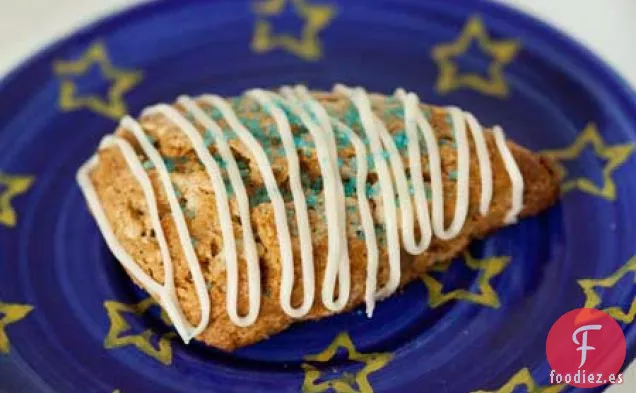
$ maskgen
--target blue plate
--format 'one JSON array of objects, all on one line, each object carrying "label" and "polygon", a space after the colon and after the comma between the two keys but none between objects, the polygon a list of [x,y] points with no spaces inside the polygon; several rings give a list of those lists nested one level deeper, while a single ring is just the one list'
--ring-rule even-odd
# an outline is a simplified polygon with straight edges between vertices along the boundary
[{"label": "blue plate", "polygon": [[[496,4],[481,1],[449,0],[274,0],[251,3],[233,0],[188,1],[151,3],[105,19],[44,50],[13,73],[0,85],[0,391],[37,393],[242,392],[467,392],[478,391],[521,392],[549,384],[544,342],[550,327],[562,313],[584,306],[607,310],[621,325],[627,338],[627,363],[636,355],[635,300],[636,244],[635,177],[636,102],[632,91],[604,65],[575,43],[537,21]],[[253,86],[270,87],[299,82],[326,90],[337,81],[387,93],[400,85],[415,91],[427,102],[459,105],[477,114],[484,124],[502,124],[511,138],[533,150],[549,152],[560,164],[564,190],[560,204],[539,216],[525,220],[473,245],[466,255],[432,272],[379,306],[371,321],[359,311],[297,326],[269,340],[229,354],[197,344],[183,346],[146,294],[136,290],[106,247],[76,185],[74,173],[125,112],[136,114],[147,104],[205,92],[233,95]],[[552,386],[552,392],[567,391],[567,387]]]}]

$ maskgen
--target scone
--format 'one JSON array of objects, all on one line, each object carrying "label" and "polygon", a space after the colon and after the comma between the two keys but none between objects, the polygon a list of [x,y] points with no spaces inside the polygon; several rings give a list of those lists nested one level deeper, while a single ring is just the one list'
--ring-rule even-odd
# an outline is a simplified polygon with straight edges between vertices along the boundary
[{"label": "scone", "polygon": [[115,134],[104,137],[97,153],[78,171],[78,181],[108,246],[135,282],[149,292],[163,306],[185,343],[195,339],[227,351],[260,341],[289,327],[294,321],[321,318],[365,304],[368,317],[372,317],[375,304],[415,278],[435,262],[447,260],[459,254],[473,239],[549,207],[558,198],[558,178],[548,160],[506,140],[500,126],[485,130],[472,115],[454,107],[444,108],[421,104],[417,96],[399,88],[392,97],[366,93],[364,89],[336,86],[332,92],[310,92],[303,86],[284,87],[277,92],[254,89],[230,100],[208,94],[197,98],[180,97],[173,105],[160,104],[146,109],[138,121],[125,116]]}]

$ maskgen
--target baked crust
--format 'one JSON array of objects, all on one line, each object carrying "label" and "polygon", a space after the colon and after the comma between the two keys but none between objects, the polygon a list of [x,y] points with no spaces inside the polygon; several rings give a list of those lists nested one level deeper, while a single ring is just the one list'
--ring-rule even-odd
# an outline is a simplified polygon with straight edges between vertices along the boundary
[{"label": "baked crust", "polygon": [[[279,305],[281,266],[272,204],[261,196],[263,183],[258,169],[249,152],[238,139],[229,138],[229,144],[245,171],[245,182],[252,202],[251,217],[260,256],[262,297],[259,318],[250,327],[238,327],[230,320],[226,310],[226,274],[221,252],[223,244],[211,183],[187,138],[167,119],[160,115],[142,116],[139,122],[158,150],[173,168],[169,176],[177,189],[187,222],[211,297],[211,315],[209,327],[195,339],[217,348],[228,351],[260,341],[289,327],[295,320],[285,314]],[[163,264],[142,190],[117,146],[98,151],[99,163],[89,174],[106,215],[118,240],[131,257],[156,281],[163,283]],[[461,253],[472,240],[504,226],[504,218],[511,205],[511,182],[495,143],[494,134],[486,130],[484,134],[490,157],[493,179],[493,194],[489,213],[483,217],[479,212],[481,181],[474,143],[470,136],[470,202],[466,223],[458,236],[448,241],[434,237],[428,250],[416,257],[402,251],[401,285],[414,280],[434,262],[447,260]],[[173,262],[177,297],[187,319],[194,325],[200,320],[200,307],[165,194],[156,170],[150,167],[147,171],[156,195],[159,215]],[[520,217],[536,214],[554,203],[559,193],[557,176],[550,161],[508,141],[508,146],[524,178],[524,205]],[[249,97],[228,100],[249,129],[269,146],[270,158],[280,189],[288,189],[286,157],[280,151],[273,120]],[[457,154],[445,108],[422,105],[429,118],[440,144],[444,189],[445,223],[452,221],[455,201],[455,181],[452,175],[456,166]],[[351,279],[351,287],[347,310],[364,303],[367,262],[366,244],[356,231],[359,226],[356,195],[347,198],[347,216]],[[303,319],[317,319],[333,314],[323,306],[320,297],[327,256],[327,234],[321,194],[313,190],[315,203],[309,210],[313,242],[316,294],[311,312]],[[399,113],[400,103],[389,97],[373,94],[371,98],[373,112],[383,120],[394,138],[403,132],[404,122]],[[360,125],[351,117],[349,99],[335,93],[313,92],[314,96],[329,112],[360,133]],[[297,144],[304,178],[310,190],[321,175],[311,140],[301,138]],[[295,281],[291,304],[297,306],[303,301],[298,238],[292,230],[295,265]],[[239,257],[239,291],[238,312],[242,315],[248,311],[247,276],[243,257]],[[388,256],[381,230],[378,231],[380,251],[378,287],[388,279]],[[343,145],[338,153],[343,162],[341,174],[355,176],[355,167],[351,160],[355,155],[352,147]],[[132,144],[142,161],[146,159],[129,131],[121,128],[115,132]],[[230,201],[236,239],[240,239],[242,233],[235,201]],[[381,199],[370,195],[376,222],[381,222]],[[294,135],[302,135],[307,132],[302,125],[292,123]],[[371,167],[368,185],[372,190],[375,171]],[[214,109],[199,101],[200,105],[215,117]],[[422,169],[427,167],[427,155],[422,153]],[[401,149],[402,158],[407,168],[406,153]],[[222,127],[228,128],[223,119],[216,119]],[[175,103],[174,108],[185,114],[184,109]],[[425,168],[424,182],[431,182]],[[289,219],[290,229],[295,228],[295,222]],[[239,240],[238,256],[243,255]],[[215,153],[214,144],[210,144],[210,152]],[[288,212],[294,211],[288,202]],[[205,128],[197,125],[202,134]]]}]

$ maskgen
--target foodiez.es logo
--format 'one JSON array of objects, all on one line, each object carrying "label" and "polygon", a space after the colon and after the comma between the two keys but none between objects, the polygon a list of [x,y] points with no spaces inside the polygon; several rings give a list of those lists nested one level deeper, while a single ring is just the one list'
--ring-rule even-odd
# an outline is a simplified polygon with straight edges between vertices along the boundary
[{"label": "foodiez.es logo", "polygon": [[594,309],[581,308],[573,310],[563,315],[555,322],[550,331],[546,343],[546,356],[551,367],[550,382],[554,384],[565,383],[576,387],[585,388],[595,387],[607,384],[619,384],[623,382],[623,375],[618,373],[623,364],[626,354],[626,342],[622,330],[616,321],[604,312]]}]

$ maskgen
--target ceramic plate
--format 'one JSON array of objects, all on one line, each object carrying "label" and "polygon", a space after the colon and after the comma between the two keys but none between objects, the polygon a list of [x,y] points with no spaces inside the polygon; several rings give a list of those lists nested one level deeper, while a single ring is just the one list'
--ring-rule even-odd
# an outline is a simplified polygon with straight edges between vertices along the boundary
[{"label": "ceramic plate", "polygon": [[[151,3],[111,16],[49,47],[10,74],[0,86],[0,391],[37,393],[290,392],[523,392],[549,385],[545,343],[550,326],[566,311],[585,306],[607,311],[621,324],[627,340],[627,364],[636,354],[635,302],[636,174],[636,102],[632,91],[603,64],[571,40],[527,16],[485,1],[451,0],[272,0],[259,2],[186,0]],[[377,307],[375,317],[369,321],[361,310],[316,322],[302,323],[264,342],[228,354],[197,344],[183,345],[144,292],[137,290],[108,250],[74,180],[76,170],[124,113],[138,114],[145,105],[209,91],[229,96],[253,87],[271,87],[298,82],[328,90],[336,81],[390,94],[399,85],[417,92],[424,102],[459,105],[475,113],[485,125],[502,124],[510,138],[536,151],[548,151],[559,163],[564,191],[559,205],[475,243],[463,257],[433,271]],[[552,385],[552,393],[572,388]]]}]

